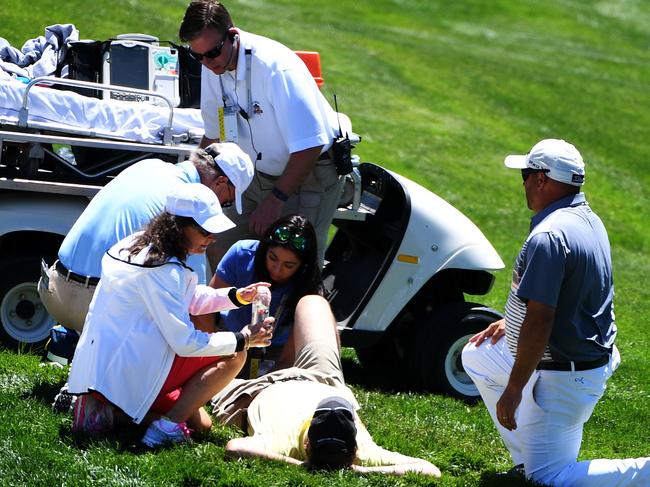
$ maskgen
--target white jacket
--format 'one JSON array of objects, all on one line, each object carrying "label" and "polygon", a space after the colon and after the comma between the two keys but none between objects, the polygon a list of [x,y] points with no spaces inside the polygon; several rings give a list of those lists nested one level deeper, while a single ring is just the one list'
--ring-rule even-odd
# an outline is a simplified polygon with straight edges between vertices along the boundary
[{"label": "white jacket", "polygon": [[145,248],[130,262],[126,262],[126,252],[119,252],[130,245],[135,235],[122,240],[113,246],[103,257],[101,278],[90,305],[83,330],[73,360],[68,382],[70,392],[77,394],[93,390],[99,392],[130,416],[136,423],[140,423],[156,398],[169,373],[175,356],[208,356],[229,355],[236,351],[236,335],[230,332],[206,333],[195,329],[189,318],[188,310],[206,312],[236,307],[227,296],[229,289],[214,290],[205,286],[197,286],[197,275],[175,258],[159,266],[142,266],[149,249]]}]

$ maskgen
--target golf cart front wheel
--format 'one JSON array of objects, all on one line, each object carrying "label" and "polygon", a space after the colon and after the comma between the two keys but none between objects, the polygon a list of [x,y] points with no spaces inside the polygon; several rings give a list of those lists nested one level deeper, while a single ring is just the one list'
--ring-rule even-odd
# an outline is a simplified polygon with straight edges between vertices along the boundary
[{"label": "golf cart front wheel", "polygon": [[42,346],[48,337],[53,321],[40,299],[37,288],[37,283],[40,276],[40,257],[35,255],[13,254],[0,259],[0,339],[6,347],[14,349],[24,347],[28,349],[37,349]]},{"label": "golf cart front wheel", "polygon": [[420,365],[420,375],[421,385],[426,389],[434,390],[468,402],[475,402],[480,396],[478,390],[462,365],[461,354],[470,337],[483,330],[491,323],[501,318],[500,314],[493,310],[474,303],[459,303],[433,312],[428,322],[429,326],[421,330],[420,350],[416,355]]}]

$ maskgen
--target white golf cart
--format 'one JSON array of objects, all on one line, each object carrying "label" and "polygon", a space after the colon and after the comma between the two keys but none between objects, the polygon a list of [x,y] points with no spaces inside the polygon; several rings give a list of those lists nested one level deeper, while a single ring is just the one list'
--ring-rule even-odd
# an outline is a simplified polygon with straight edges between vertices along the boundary
[{"label": "white golf cart", "polygon": [[339,325],[344,346],[354,347],[362,366],[391,371],[409,386],[436,391],[471,401],[479,393],[461,365],[460,352],[470,336],[501,317],[499,313],[480,304],[466,301],[464,295],[485,295],[495,281],[491,272],[505,267],[502,260],[484,235],[465,215],[430,191],[408,179],[370,163],[362,163],[355,168],[354,178],[359,181],[348,210],[341,209],[334,223],[337,230],[326,252],[325,280],[330,302]]},{"label": "white golf cart", "polygon": [[[346,192],[334,221],[337,230],[326,252],[324,275],[329,299],[340,328],[344,346],[354,347],[363,366],[390,368],[413,386],[469,399],[479,395],[460,364],[460,352],[469,336],[501,316],[495,311],[465,300],[465,295],[485,295],[495,279],[490,272],[504,267],[498,254],[476,226],[459,211],[428,190],[403,177],[355,157],[354,170],[346,177]],[[151,68],[142,81],[146,89],[162,85],[162,93],[125,84],[116,86],[80,80],[58,80],[80,93],[39,88],[42,83],[55,84],[55,79],[32,80],[26,87],[12,91],[7,83],[3,100],[16,99],[12,109],[0,114],[0,340],[9,346],[39,344],[47,338],[52,322],[36,292],[41,257],[52,263],[63,238],[90,199],[112,177],[127,166],[147,157],[159,157],[172,162],[184,159],[196,145],[197,134],[191,133],[192,122],[177,124],[183,109],[189,118],[198,99],[195,91],[170,101],[166,91],[178,91],[176,77],[170,87],[167,73],[154,70],[152,60],[183,53],[182,49],[163,49],[145,38],[120,40],[115,53],[93,43],[77,45],[81,53],[100,51],[104,72],[117,77],[105,64],[120,52],[137,48]],[[136,127],[133,132],[146,140],[133,140],[115,131],[125,124],[117,122],[103,130],[85,117],[90,113],[102,114],[122,98],[128,101],[119,111],[134,110],[136,114],[127,120],[140,120],[145,109],[160,123],[153,140],[149,132],[151,122]],[[47,111],[55,104],[50,98],[61,101],[67,113],[73,102],[82,100],[85,126],[67,127]],[[179,77],[181,87],[197,80],[195,67],[192,75]],[[44,109],[39,118],[33,116],[37,107]],[[99,67],[85,78],[98,77]],[[98,94],[106,91],[112,95],[107,99]],[[162,103],[147,103],[156,98]]]}]

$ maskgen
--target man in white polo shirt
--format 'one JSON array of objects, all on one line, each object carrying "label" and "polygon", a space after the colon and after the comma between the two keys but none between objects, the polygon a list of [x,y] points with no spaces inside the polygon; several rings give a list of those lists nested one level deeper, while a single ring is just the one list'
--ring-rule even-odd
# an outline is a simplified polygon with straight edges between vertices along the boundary
[{"label": "man in white polo shirt", "polygon": [[180,27],[179,37],[190,45],[192,55],[202,63],[201,104],[205,133],[201,147],[218,140],[236,141],[255,163],[256,177],[244,196],[244,211],[241,217],[227,213],[238,224],[235,229],[220,235],[215,260],[236,240],[260,236],[268,226],[282,215],[298,213],[308,218],[316,229],[322,261],[328,228],[340,196],[342,181],[328,152],[338,132],[337,115],[322,95],[304,63],[294,52],[278,42],[235,28],[227,9],[216,0],[202,0],[190,2]]}]

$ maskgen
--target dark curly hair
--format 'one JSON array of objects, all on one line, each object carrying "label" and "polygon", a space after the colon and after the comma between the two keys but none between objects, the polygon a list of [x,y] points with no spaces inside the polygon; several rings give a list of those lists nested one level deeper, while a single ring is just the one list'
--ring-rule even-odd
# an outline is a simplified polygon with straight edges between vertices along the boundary
[{"label": "dark curly hair", "polygon": [[[323,295],[323,288],[321,272],[319,265],[317,241],[315,231],[312,224],[303,216],[295,214],[280,218],[269,227],[261,240],[255,255],[254,266],[254,271],[258,278],[265,281],[271,282],[270,276],[266,266],[266,257],[269,247],[283,247],[295,253],[301,261],[300,267],[291,278],[290,282],[294,285],[295,291],[291,293],[285,306],[292,315],[298,302],[303,296],[313,294]],[[290,235],[304,238],[305,245],[301,251],[297,249],[288,241],[283,243],[274,238],[275,231],[282,227],[286,227]]]},{"label": "dark curly hair", "polygon": [[188,242],[183,230],[190,225],[199,226],[193,218],[173,215],[165,211],[155,217],[145,226],[142,234],[137,237],[131,246],[126,249],[129,254],[129,260],[147,246],[152,246],[143,265],[155,265],[164,263],[173,257],[184,263],[188,255]]}]

